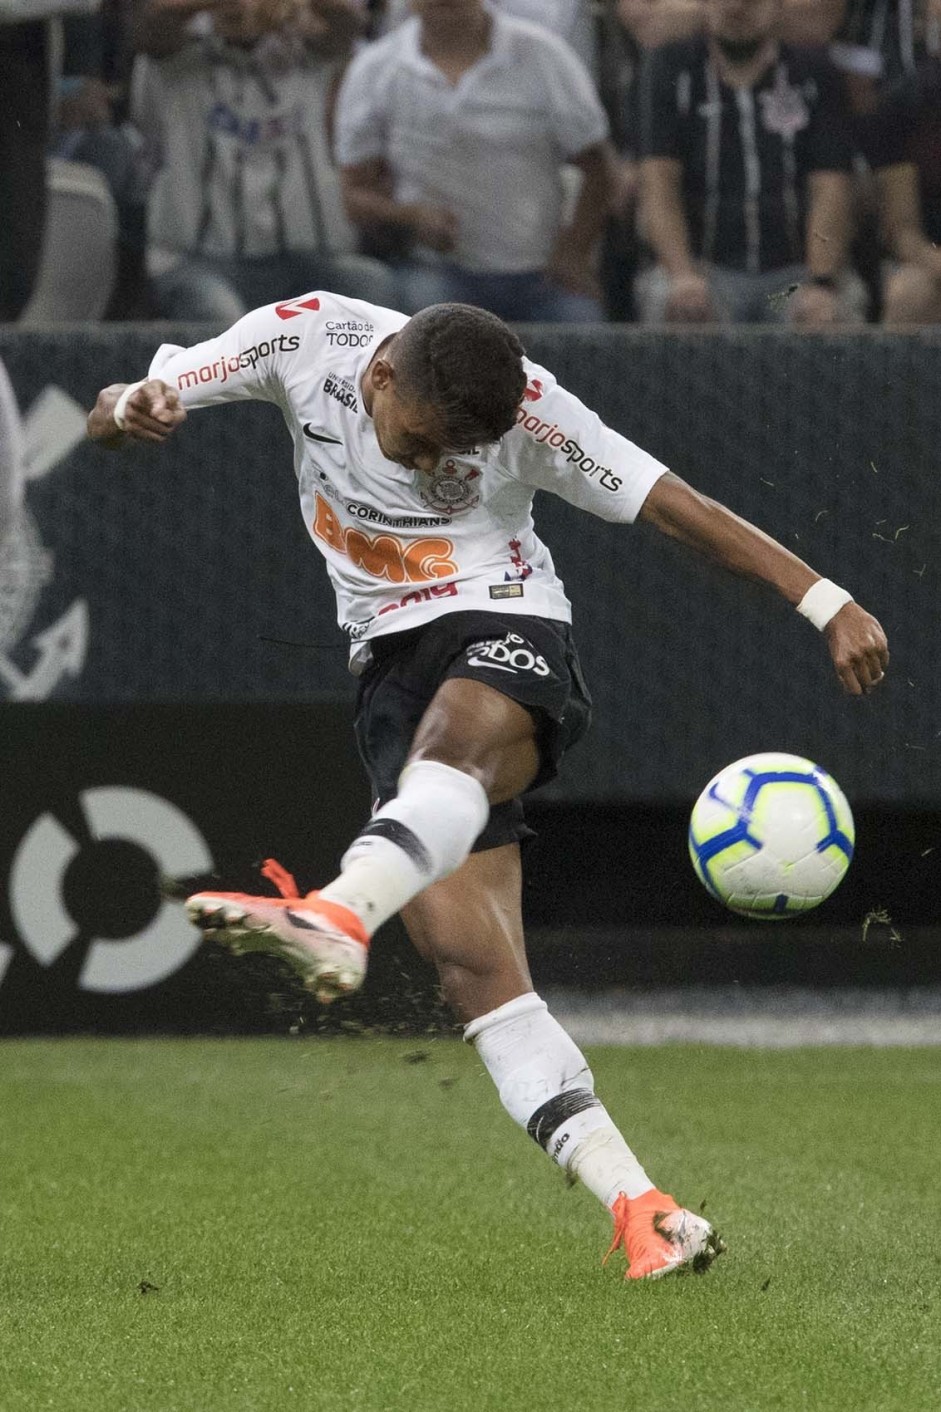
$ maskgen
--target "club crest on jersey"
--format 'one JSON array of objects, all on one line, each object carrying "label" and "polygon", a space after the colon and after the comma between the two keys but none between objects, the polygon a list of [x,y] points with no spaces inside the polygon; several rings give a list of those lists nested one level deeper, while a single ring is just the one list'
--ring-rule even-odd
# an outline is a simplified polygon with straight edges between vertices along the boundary
[{"label": "club crest on jersey", "polygon": [[788,84],[779,74],[773,89],[758,94],[762,109],[762,120],[766,130],[787,140],[792,138],[807,126],[810,116],[807,103],[801,90]]},{"label": "club crest on jersey", "polygon": [[479,492],[475,493],[475,483],[481,473],[475,466],[462,470],[453,460],[448,460],[442,470],[433,474],[427,487],[419,492],[421,501],[438,512],[452,514],[476,507],[480,499]]}]

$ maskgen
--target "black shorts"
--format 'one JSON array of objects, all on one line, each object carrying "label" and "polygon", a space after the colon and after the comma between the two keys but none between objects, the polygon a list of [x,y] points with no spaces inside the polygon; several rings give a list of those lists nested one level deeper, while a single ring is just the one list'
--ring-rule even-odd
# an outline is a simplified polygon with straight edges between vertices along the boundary
[{"label": "black shorts", "polygon": [[[554,779],[563,753],[585,734],[590,722],[591,705],[569,624],[560,621],[498,612],[467,611],[444,614],[417,628],[372,639],[373,660],[360,680],[355,719],[356,741],[370,779],[374,800],[381,805],[393,798],[419,722],[441,683],[452,678],[470,678],[491,686],[529,709],[536,723],[540,765],[532,790]],[[492,807],[487,824],[471,851],[478,852],[531,836],[519,798]]]}]

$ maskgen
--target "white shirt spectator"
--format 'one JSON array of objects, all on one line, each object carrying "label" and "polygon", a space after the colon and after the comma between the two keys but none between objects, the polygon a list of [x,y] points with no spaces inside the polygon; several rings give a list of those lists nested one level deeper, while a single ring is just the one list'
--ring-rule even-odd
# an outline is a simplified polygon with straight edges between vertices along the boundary
[{"label": "white shirt spectator", "polygon": [[151,274],[160,275],[187,255],[256,257],[294,250],[340,254],[355,249],[355,237],[343,211],[338,178],[329,152],[326,111],[334,67],[272,36],[248,50],[212,37],[195,38],[177,53],[163,59],[137,58],[132,89],[132,114],[157,169],[148,201],[148,264]]},{"label": "white shirt spectator", "polygon": [[[536,23],[554,33],[569,44],[594,76],[597,68],[597,49],[592,0],[490,0],[491,6],[510,16]],[[405,21],[410,15],[410,0],[388,0],[384,22],[384,30],[391,30]]]},{"label": "white shirt spectator", "polygon": [[414,18],[363,51],[354,59],[341,86],[336,113],[337,162],[343,167],[382,157],[393,172],[396,201],[429,203],[452,210],[459,219],[458,243],[450,258],[468,271],[514,273],[545,268],[561,223],[564,196],[562,164],[607,137],[608,122],[588,72],[566,43],[541,27],[494,12],[490,49],[454,86],[420,51],[420,21]]}]

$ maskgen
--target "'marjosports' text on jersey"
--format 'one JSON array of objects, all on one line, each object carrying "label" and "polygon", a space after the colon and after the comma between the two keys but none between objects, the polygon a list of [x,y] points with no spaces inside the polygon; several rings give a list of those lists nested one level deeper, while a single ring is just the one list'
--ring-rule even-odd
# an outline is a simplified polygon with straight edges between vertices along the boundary
[{"label": "'marjosports' text on jersey", "polygon": [[548,550],[535,534],[532,515],[533,492],[543,488],[609,521],[633,521],[664,466],[612,430],[541,367],[526,361],[528,383],[515,426],[498,443],[442,460],[432,474],[410,470],[383,457],[363,402],[360,381],[377,348],[408,321],[403,314],[319,291],[251,312],[221,336],[188,349],[163,344],[148,372],[177,390],[187,409],[242,399],[269,400],[280,408],[294,441],[294,463],[305,527],[324,556],[337,598],[339,623],[351,640],[353,669],[369,657],[358,645],[375,636],[410,628],[450,610],[485,609],[571,621],[570,606]]}]

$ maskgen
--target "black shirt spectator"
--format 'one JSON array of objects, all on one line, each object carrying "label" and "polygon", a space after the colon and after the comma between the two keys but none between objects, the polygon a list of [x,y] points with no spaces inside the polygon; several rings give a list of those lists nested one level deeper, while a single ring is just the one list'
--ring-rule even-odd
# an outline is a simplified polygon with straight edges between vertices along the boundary
[{"label": "black shirt spectator", "polygon": [[683,194],[693,253],[700,259],[754,274],[806,260],[807,177],[813,171],[850,171],[852,152],[838,74],[821,51],[781,45],[777,60],[751,87],[734,89],[721,84],[704,37],[665,46],[650,53],[640,83],[640,156],[681,160],[683,167]]},{"label": "black shirt spectator", "polygon": [[844,20],[835,38],[834,55],[840,65],[848,70],[890,82],[914,67],[917,47],[916,0],[847,0]]},{"label": "black shirt spectator", "polygon": [[916,171],[923,232],[930,242],[941,246],[941,60],[931,59],[923,62],[914,73],[907,76],[886,92],[876,113],[864,126],[864,140],[867,159],[874,170],[904,165],[911,165]]},{"label": "black shirt spectator", "polygon": [[941,58],[925,59],[914,72],[885,93],[875,113],[863,125],[864,150],[875,173],[882,233],[895,262],[884,269],[882,298],[884,322],[895,325],[941,323]]}]

